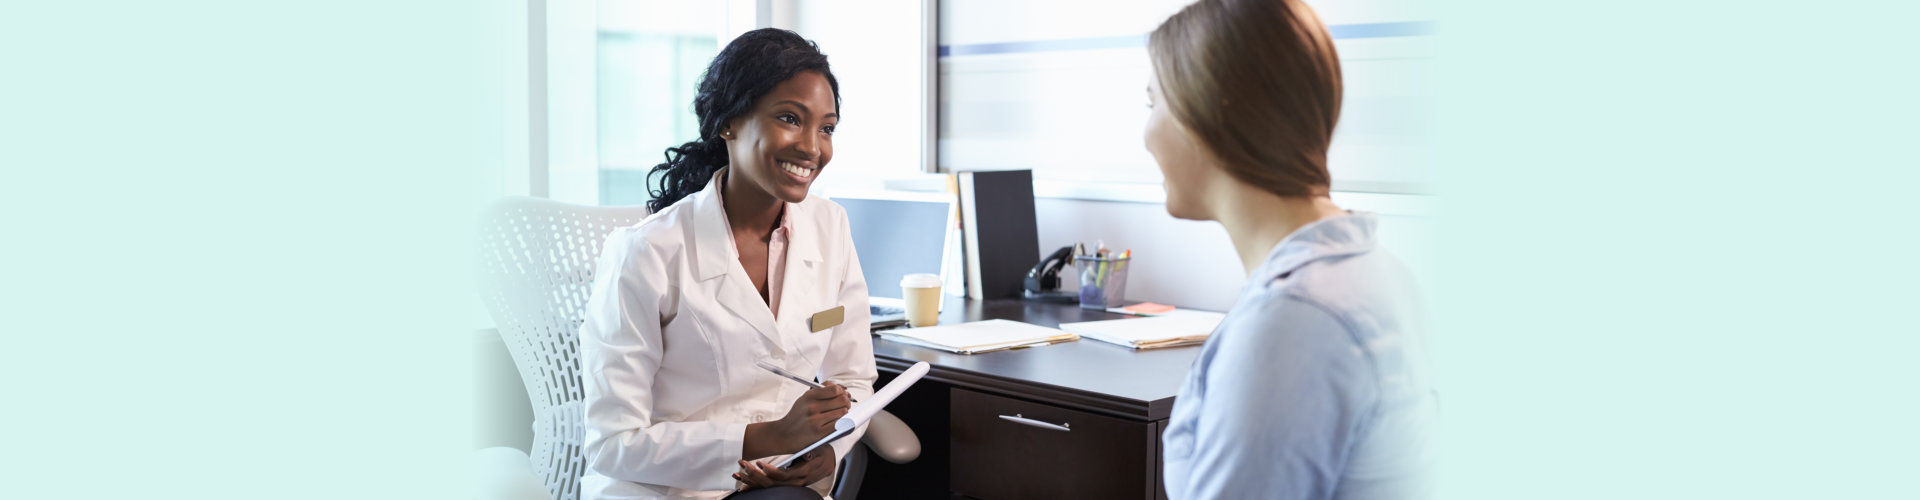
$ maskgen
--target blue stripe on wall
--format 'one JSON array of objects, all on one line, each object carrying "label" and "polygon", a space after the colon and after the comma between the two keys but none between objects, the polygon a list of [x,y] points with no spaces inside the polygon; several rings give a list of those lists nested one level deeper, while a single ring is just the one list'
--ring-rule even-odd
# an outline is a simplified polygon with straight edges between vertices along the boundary
[{"label": "blue stripe on wall", "polygon": [[944,57],[956,55],[977,55],[1044,52],[1074,50],[1089,50],[1145,47],[1147,35],[1131,35],[1125,36],[1038,41],[992,43],[948,46],[944,45],[939,47],[939,56]]},{"label": "blue stripe on wall", "polygon": [[1434,28],[1432,22],[1391,22],[1389,23],[1377,23],[1334,25],[1329,26],[1329,30],[1333,38],[1341,39],[1373,38],[1433,35]]},{"label": "blue stripe on wall", "polygon": [[[1035,41],[955,45],[941,45],[938,51],[939,57],[1046,52],[1074,50],[1089,50],[1144,47],[1147,41],[1147,35],[1122,36]],[[1334,39],[1374,38],[1429,35],[1433,33],[1433,22],[1393,22],[1359,24],[1329,25],[1329,31]]]}]

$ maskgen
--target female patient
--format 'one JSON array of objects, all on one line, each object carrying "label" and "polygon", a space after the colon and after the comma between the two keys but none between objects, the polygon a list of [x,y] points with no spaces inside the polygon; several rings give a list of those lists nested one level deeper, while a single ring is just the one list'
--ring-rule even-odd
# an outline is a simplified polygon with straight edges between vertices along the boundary
[{"label": "female patient", "polygon": [[1376,246],[1374,215],[1340,210],[1330,199],[1326,156],[1341,104],[1341,70],[1330,35],[1309,7],[1296,0],[1199,0],[1165,21],[1150,37],[1149,51],[1155,75],[1147,88],[1152,109],[1144,142],[1164,173],[1168,212],[1177,218],[1218,221],[1227,230],[1249,278],[1235,306],[1203,348],[1176,402],[1165,436],[1164,480],[1170,498],[1398,499],[1422,496],[1431,450],[1429,426],[1435,415],[1435,398],[1422,365],[1421,313],[1404,266]]},{"label": "female patient", "polygon": [[[744,489],[736,498],[820,498],[830,487],[837,460],[860,433],[816,450],[785,471],[766,464],[826,436],[853,400],[871,395],[876,374],[869,336],[867,293],[842,208],[828,201],[808,196],[809,187],[832,158],[832,135],[839,118],[839,89],[825,58],[810,42],[787,30],[763,29],[745,33],[727,45],[710,63],[693,104],[700,123],[700,139],[667,151],[667,162],[652,170],[665,180],[650,207],[655,213],[640,224],[614,231],[605,242],[580,335],[587,425],[582,498],[720,498]],[[833,381],[813,390],[755,367],[756,360]]]}]

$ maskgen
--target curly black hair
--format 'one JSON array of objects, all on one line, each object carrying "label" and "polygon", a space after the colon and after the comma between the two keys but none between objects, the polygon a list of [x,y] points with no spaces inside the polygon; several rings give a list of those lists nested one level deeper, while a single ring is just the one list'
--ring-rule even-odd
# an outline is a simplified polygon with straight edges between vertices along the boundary
[{"label": "curly black hair", "polygon": [[653,167],[646,177],[650,186],[657,174],[661,179],[657,187],[648,190],[654,199],[648,203],[649,210],[657,212],[703,188],[716,171],[729,163],[728,153],[720,132],[728,122],[749,112],[757,99],[802,71],[812,71],[823,75],[832,89],[837,113],[841,103],[838,84],[828,65],[827,58],[814,43],[791,31],[773,28],[764,28],[747,32],[734,39],[712,60],[702,77],[694,102],[694,110],[700,122],[700,139],[665,149],[665,162]]}]

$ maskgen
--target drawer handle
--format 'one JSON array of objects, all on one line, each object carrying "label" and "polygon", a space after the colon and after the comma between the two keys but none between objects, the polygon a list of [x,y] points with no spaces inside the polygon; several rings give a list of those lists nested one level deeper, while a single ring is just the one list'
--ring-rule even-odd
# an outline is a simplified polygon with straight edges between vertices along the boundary
[{"label": "drawer handle", "polygon": [[1020,414],[1016,414],[1011,416],[1005,415],[999,415],[999,418],[1021,424],[1051,430],[1066,431],[1071,432],[1070,423],[1056,424],[1025,418]]}]

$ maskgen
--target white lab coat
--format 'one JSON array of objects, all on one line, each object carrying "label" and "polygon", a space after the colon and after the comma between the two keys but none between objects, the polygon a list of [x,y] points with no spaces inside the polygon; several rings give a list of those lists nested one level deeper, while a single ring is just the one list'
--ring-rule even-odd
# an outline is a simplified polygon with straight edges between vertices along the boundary
[{"label": "white lab coat", "polygon": [[[815,196],[785,208],[792,222],[777,321],[739,264],[713,180],[708,187],[630,227],[617,229],[607,238],[599,260],[580,340],[585,396],[586,435],[583,450],[587,467],[581,482],[582,499],[721,498],[739,485],[729,476],[738,469],[746,424],[781,419],[807,387],[756,367],[755,360],[766,360],[801,375],[816,375],[845,385],[854,400],[871,397],[876,374],[869,331],[868,296],[842,207]],[[842,324],[815,333],[809,327],[810,316],[837,306],[846,307]],[[844,456],[865,428],[832,444],[837,456]],[[811,486],[824,495],[832,485],[832,476]]]}]

